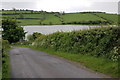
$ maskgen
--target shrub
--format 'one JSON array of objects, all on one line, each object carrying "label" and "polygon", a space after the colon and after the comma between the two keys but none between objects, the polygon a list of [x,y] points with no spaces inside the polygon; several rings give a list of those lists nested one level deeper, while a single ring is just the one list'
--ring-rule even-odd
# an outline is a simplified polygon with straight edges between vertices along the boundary
[{"label": "shrub", "polygon": [[9,63],[9,56],[7,52],[10,47],[9,42],[6,40],[2,40],[2,78],[10,78],[10,74]]},{"label": "shrub", "polygon": [[2,20],[2,27],[3,29],[2,34],[2,38],[5,40],[7,40],[11,43],[17,42],[24,39],[26,32],[24,32],[23,28],[17,25],[17,22],[14,20],[9,19],[6,19]]},{"label": "shrub", "polygon": [[62,33],[64,32],[59,32],[48,35],[37,39],[34,43],[35,46],[45,48],[49,48],[53,49],[57,51],[61,51],[71,53],[82,54],[87,55],[91,55],[97,57],[101,57],[101,56],[111,60],[113,61],[117,61],[120,54],[119,52],[120,46],[120,42],[119,44],[120,39],[120,35],[119,37],[120,31],[120,27],[100,27],[102,28],[98,28],[87,30],[77,31]]}]

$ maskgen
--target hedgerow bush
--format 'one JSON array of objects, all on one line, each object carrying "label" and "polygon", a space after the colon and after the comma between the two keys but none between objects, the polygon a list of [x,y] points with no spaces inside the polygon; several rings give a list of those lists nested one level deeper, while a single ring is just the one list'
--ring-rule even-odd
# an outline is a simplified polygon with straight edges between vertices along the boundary
[{"label": "hedgerow bush", "polygon": [[10,47],[9,42],[6,40],[2,40],[2,78],[9,78],[10,76],[9,62],[9,59],[8,50]]},{"label": "hedgerow bush", "polygon": [[119,51],[120,47],[120,27],[102,27],[100,28],[96,28],[88,30],[84,30],[69,32],[58,32],[48,35],[47,35],[43,37],[42,36],[36,39],[34,43],[34,46],[39,47],[45,48],[49,48],[53,49],[57,51],[61,51],[71,53],[87,55],[91,55],[97,57],[104,57],[113,61],[118,61],[118,59],[120,55]]},{"label": "hedgerow bush", "polygon": [[99,20],[95,21],[83,21],[75,22],[77,21],[73,22],[64,22],[61,24],[76,24],[89,25],[94,25],[107,24],[113,24],[109,21],[102,21]]}]

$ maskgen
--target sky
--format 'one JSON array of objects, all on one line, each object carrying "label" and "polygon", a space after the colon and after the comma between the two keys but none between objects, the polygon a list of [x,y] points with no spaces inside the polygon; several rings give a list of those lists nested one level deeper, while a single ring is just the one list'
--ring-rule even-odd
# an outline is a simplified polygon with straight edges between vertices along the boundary
[{"label": "sky", "polygon": [[0,3],[1,4],[3,5],[1,7],[0,5],[0,9],[10,9],[14,8],[19,9],[25,9],[38,10],[42,10],[50,12],[52,11],[54,12],[58,12],[65,11],[67,13],[72,12],[76,12],[91,11],[97,11],[111,13],[118,13],[118,4],[119,0],[2,0]]}]

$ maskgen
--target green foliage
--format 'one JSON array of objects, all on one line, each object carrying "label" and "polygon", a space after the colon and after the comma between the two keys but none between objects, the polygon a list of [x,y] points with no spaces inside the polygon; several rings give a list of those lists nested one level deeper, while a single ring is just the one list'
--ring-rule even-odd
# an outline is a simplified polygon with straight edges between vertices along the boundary
[{"label": "green foliage", "polygon": [[9,61],[9,57],[8,53],[7,53],[9,48],[10,48],[9,42],[6,40],[2,40],[2,78],[10,78],[10,68]]},{"label": "green foliage", "polygon": [[69,13],[67,14],[66,14],[60,17],[64,18],[63,19],[65,23],[76,22],[84,22],[87,21],[85,22],[90,21],[106,21],[103,19],[93,15],[90,13],[82,14],[84,13]]},{"label": "green foliage", "polygon": [[108,21],[105,21],[98,20],[94,21],[83,21],[75,22],[77,21],[73,22],[64,22],[61,24],[75,24],[88,25],[99,25],[104,24],[104,25],[108,24],[112,24]]},{"label": "green foliage", "polygon": [[36,39],[36,42],[35,40],[34,45],[38,47],[49,48],[53,49],[57,51],[61,51],[71,53],[73,53],[87,55],[91,55],[97,57],[101,57],[101,56],[111,60],[114,61],[118,61],[118,58],[120,54],[119,52],[120,46],[119,40],[120,42],[120,35],[119,37],[120,32],[120,28],[118,27],[103,27],[101,28],[97,28],[88,30],[76,31],[64,33],[60,32],[54,33],[41,38]]},{"label": "green foliage", "polygon": [[10,46],[8,40],[2,40],[2,47],[3,51],[4,51],[9,48],[10,48]]},{"label": "green foliage", "polygon": [[37,38],[41,36],[43,34],[36,32],[34,32],[34,33],[27,36],[28,41],[33,41]]},{"label": "green foliage", "polygon": [[24,18],[23,14],[20,14],[19,16],[20,18]]},{"label": "green foliage", "polygon": [[33,35],[29,34],[31,35],[27,35],[27,40],[31,42],[34,41]]},{"label": "green foliage", "polygon": [[2,26],[3,30],[2,35],[3,39],[8,40],[10,43],[17,42],[24,39],[25,35],[25,33],[23,29],[23,28],[18,26],[15,20],[5,19],[3,20],[2,21]]},{"label": "green foliage", "polygon": [[42,35],[41,33],[35,32],[32,34],[34,40]]},{"label": "green foliage", "polygon": [[104,18],[109,21],[113,23],[114,24],[118,24],[118,15],[117,14],[113,14],[101,13],[94,13],[97,15],[102,18]]},{"label": "green foliage", "polygon": [[67,13],[61,12],[63,13],[55,12],[50,12],[40,11],[24,10],[14,10],[16,11],[10,10],[6,10],[2,11],[3,16],[2,14],[3,19],[4,18],[8,18],[17,19],[17,21],[22,22],[18,24],[21,25],[56,25],[60,24],[58,25],[63,24],[79,24],[92,25],[105,24],[109,23],[110,24],[117,24],[118,22],[118,15],[116,14],[110,14],[99,12],[88,12],[72,13]]}]

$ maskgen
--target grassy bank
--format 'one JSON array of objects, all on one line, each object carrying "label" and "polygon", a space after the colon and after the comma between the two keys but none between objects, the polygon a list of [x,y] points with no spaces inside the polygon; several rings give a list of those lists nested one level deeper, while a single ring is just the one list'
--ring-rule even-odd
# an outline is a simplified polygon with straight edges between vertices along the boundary
[{"label": "grassy bank", "polygon": [[[70,58],[68,57],[64,57],[70,59],[73,57],[73,61],[76,60],[74,61],[80,60],[85,58],[81,58],[81,55],[86,56],[88,56],[85,59],[89,60],[84,62],[80,61],[82,62],[80,63],[85,63],[85,65],[95,70],[99,71],[103,72],[102,71],[106,73],[113,74],[114,76],[117,75],[118,68],[117,63],[119,60],[120,54],[119,56],[120,48],[120,35],[119,37],[120,31],[120,27],[102,27],[100,28],[96,28],[88,30],[75,31],[71,32],[59,32],[48,35],[44,35],[40,37],[37,38],[34,42],[34,47],[36,47],[46,49],[50,49],[48,53],[52,50],[56,52],[58,52],[57,55],[62,55],[60,54],[58,53],[60,52],[66,53],[65,56],[71,56]],[[92,59],[93,57],[95,59],[92,61],[88,59]],[[90,55],[92,58],[88,58]],[[112,70],[114,71],[112,72],[108,72]],[[94,62],[96,64],[93,66]],[[114,65],[110,63],[115,63]],[[102,68],[103,64],[104,66],[104,68]],[[97,61],[96,59],[98,59],[98,63]],[[106,59],[105,61],[102,59]],[[63,54],[62,54],[63,56],[65,55]],[[76,56],[77,54],[79,56]],[[76,57],[74,58],[75,55]],[[101,64],[101,68],[100,67]]]},{"label": "grassy bank", "polygon": [[110,76],[114,77],[118,77],[118,62],[114,62],[102,57],[97,58],[92,56],[79,54],[70,53],[64,52],[56,51],[52,49],[50,49],[46,48],[48,49],[37,47],[25,45],[12,45],[15,46],[22,47],[26,47],[41,51],[45,52],[49,54],[55,55],[69,60],[72,61],[79,63],[88,68],[98,72],[103,73]]},{"label": "grassy bank", "polygon": [[2,43],[2,78],[10,78],[10,63],[9,60],[10,62],[8,51],[10,48],[9,44],[7,40],[3,40]]},{"label": "grassy bank", "polygon": [[65,52],[78,54],[89,55],[97,57],[104,57],[111,60],[112,61],[118,61],[120,46],[119,47],[120,43],[119,44],[120,40],[120,35],[119,37],[120,31],[120,27],[100,27],[102,28],[98,28],[87,30],[76,31],[70,32],[59,32],[48,35],[44,35],[36,39],[34,43],[34,46],[38,47],[47,48],[53,49],[57,51],[61,51]]}]

